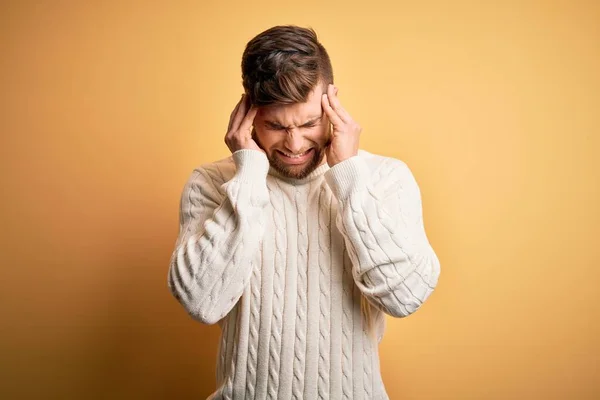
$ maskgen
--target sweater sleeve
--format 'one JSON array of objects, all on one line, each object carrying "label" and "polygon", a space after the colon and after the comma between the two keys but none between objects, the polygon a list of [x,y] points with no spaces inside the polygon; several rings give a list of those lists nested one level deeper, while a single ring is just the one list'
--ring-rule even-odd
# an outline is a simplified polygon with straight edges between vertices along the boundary
[{"label": "sweater sleeve", "polygon": [[358,287],[368,300],[387,314],[396,317],[405,317],[416,311],[432,293],[437,283],[440,271],[439,261],[427,238],[424,228],[420,190],[410,170],[402,161],[388,158],[378,172],[382,179],[374,179],[368,164],[361,156],[355,156],[336,165],[326,173],[326,179],[338,202],[339,210],[336,223],[344,238],[352,264],[353,277]]},{"label": "sweater sleeve", "polygon": [[265,155],[255,150],[241,150],[233,154],[236,170],[235,175],[226,183],[215,182],[205,168],[196,169],[185,185],[180,202],[180,229],[168,272],[168,285],[171,292],[191,316],[205,324],[214,324],[226,316],[240,298],[254,268],[253,264],[264,229],[264,214],[269,197],[266,181],[269,164]]}]

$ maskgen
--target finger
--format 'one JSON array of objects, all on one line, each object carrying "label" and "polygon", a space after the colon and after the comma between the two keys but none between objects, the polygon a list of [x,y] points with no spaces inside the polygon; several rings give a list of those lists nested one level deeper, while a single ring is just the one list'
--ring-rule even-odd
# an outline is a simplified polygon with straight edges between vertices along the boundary
[{"label": "finger", "polygon": [[257,114],[258,108],[254,106],[252,106],[246,114],[241,124],[240,123],[239,131],[242,132],[250,132],[256,115]]},{"label": "finger", "polygon": [[329,85],[327,92],[329,101],[331,107],[339,116],[341,120],[348,123],[351,119],[350,115],[347,112],[342,106],[337,96],[337,88],[333,85]]},{"label": "finger", "polygon": [[229,120],[227,132],[230,132],[232,127],[232,124],[234,117],[239,109],[244,99],[244,95],[243,93],[240,99],[236,105],[233,111],[231,112]]},{"label": "finger", "polygon": [[244,94],[240,103],[240,105],[235,115],[234,116],[232,123],[232,129],[230,129],[234,132],[238,130],[240,125],[248,110],[249,106],[249,99],[248,95]]},{"label": "finger", "polygon": [[327,94],[323,94],[322,99],[322,106],[329,119],[334,126],[335,127],[336,126],[340,127],[343,123],[343,122],[339,116],[332,108],[329,102],[328,96]]},{"label": "finger", "polygon": [[244,95],[239,108],[233,119],[231,129],[232,132],[238,131],[239,127],[247,113],[249,108],[249,103],[250,103],[248,95]]}]

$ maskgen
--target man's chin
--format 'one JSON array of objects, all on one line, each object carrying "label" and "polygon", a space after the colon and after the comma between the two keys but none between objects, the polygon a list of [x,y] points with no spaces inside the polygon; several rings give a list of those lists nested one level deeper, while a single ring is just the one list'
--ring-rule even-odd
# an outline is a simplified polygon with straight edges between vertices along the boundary
[{"label": "man's chin", "polygon": [[302,179],[308,176],[312,172],[317,169],[308,165],[287,166],[279,164],[271,164],[278,173],[284,177],[294,179]]},{"label": "man's chin", "polygon": [[314,156],[303,164],[293,165],[284,163],[276,154],[274,157],[269,157],[270,165],[281,175],[287,178],[296,179],[301,179],[305,178],[318,168],[323,158],[323,152],[316,152]]}]

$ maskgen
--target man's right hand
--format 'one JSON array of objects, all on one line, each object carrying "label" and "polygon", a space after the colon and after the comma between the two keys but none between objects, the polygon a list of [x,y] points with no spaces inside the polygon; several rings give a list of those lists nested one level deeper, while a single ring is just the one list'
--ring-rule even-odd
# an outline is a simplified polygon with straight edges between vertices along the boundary
[{"label": "man's right hand", "polygon": [[225,142],[232,153],[244,149],[263,151],[257,144],[252,137],[252,129],[255,116],[257,112],[257,108],[250,105],[249,99],[247,95],[242,95],[242,97],[231,114],[227,133],[225,137]]}]

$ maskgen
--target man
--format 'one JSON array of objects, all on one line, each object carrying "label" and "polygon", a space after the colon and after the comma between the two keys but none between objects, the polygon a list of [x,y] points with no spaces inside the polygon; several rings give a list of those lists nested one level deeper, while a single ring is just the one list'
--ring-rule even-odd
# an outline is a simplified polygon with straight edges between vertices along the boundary
[{"label": "man", "polygon": [[407,166],[401,161],[358,150],[361,129],[339,102],[329,58],[314,31],[293,26],[278,26],[261,33],[247,44],[242,61],[244,94],[231,114],[225,141],[233,156],[195,169],[184,188],[181,199],[180,232],[171,261],[168,279],[170,290],[191,316],[206,324],[219,323],[222,330],[217,366],[217,389],[209,399],[388,399],[380,373],[378,348],[385,326],[384,314],[402,318],[416,311],[434,290],[441,267],[424,231],[419,188]]}]

